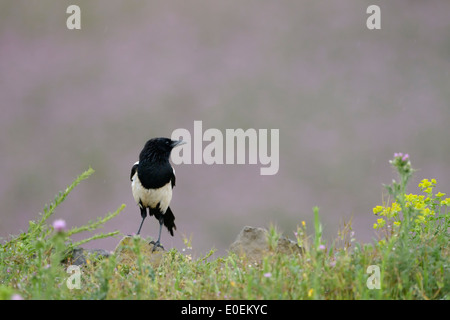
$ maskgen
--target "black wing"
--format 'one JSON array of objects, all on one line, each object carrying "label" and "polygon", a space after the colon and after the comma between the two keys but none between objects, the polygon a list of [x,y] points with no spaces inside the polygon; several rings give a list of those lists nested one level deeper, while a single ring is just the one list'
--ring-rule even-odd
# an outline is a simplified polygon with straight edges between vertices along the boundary
[{"label": "black wing", "polygon": [[130,180],[132,181],[132,179],[137,170],[139,163],[140,162],[136,162],[133,166],[131,170]]}]

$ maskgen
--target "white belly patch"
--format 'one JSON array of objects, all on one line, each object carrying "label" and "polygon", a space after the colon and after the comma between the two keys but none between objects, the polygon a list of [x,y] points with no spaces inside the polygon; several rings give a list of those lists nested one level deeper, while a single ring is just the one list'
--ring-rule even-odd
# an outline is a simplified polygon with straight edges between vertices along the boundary
[{"label": "white belly patch", "polygon": [[159,203],[161,212],[165,213],[170,204],[172,197],[172,186],[170,181],[162,187],[157,189],[145,189],[138,178],[137,171],[133,176],[131,185],[133,197],[136,202],[139,206],[143,205],[145,207],[156,208]]}]

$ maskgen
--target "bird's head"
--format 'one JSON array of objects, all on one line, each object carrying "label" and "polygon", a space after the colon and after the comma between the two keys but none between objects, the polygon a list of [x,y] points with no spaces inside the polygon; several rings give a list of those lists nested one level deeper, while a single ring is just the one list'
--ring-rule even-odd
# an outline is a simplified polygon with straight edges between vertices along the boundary
[{"label": "bird's head", "polygon": [[167,160],[170,156],[171,151],[174,147],[187,143],[182,140],[172,140],[168,138],[159,137],[161,138],[154,138],[147,141],[141,153],[140,158],[142,157],[150,159],[156,159]]}]

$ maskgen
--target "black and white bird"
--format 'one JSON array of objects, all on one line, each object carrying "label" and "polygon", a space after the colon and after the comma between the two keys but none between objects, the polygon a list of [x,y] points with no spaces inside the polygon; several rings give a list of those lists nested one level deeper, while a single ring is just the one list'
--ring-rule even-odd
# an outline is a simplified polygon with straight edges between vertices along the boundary
[{"label": "black and white bird", "polygon": [[154,251],[158,246],[162,248],[160,242],[162,226],[164,225],[172,236],[176,227],[174,222],[175,218],[169,205],[172,198],[172,190],[175,185],[175,171],[171,165],[169,159],[172,149],[177,146],[184,144],[185,142],[181,140],[176,141],[166,138],[154,138],[147,141],[139,156],[139,160],[132,166],[130,178],[133,197],[140,209],[142,220],[137,235],[139,235],[144,221],[147,216],[147,208],[149,216],[154,216],[158,220],[160,225],[158,238],[156,242],[151,242],[154,246]]}]

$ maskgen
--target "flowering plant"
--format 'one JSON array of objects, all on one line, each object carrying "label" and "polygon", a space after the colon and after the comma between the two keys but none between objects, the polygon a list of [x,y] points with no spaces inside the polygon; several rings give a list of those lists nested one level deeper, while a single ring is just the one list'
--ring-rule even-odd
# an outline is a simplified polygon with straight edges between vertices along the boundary
[{"label": "flowering plant", "polygon": [[394,198],[394,202],[376,206],[373,209],[373,213],[379,217],[372,227],[377,230],[384,230],[387,236],[398,234],[402,230],[414,236],[423,233],[431,228],[436,228],[442,225],[447,225],[449,220],[448,207],[450,204],[450,198],[443,198],[447,195],[441,192],[433,193],[437,183],[436,179],[424,179],[417,185],[425,195],[410,194],[406,194],[405,189],[408,181],[414,171],[411,165],[408,154],[394,153],[394,159],[389,162],[397,169],[401,182],[397,183],[394,179],[393,184],[386,187],[390,196]]}]

